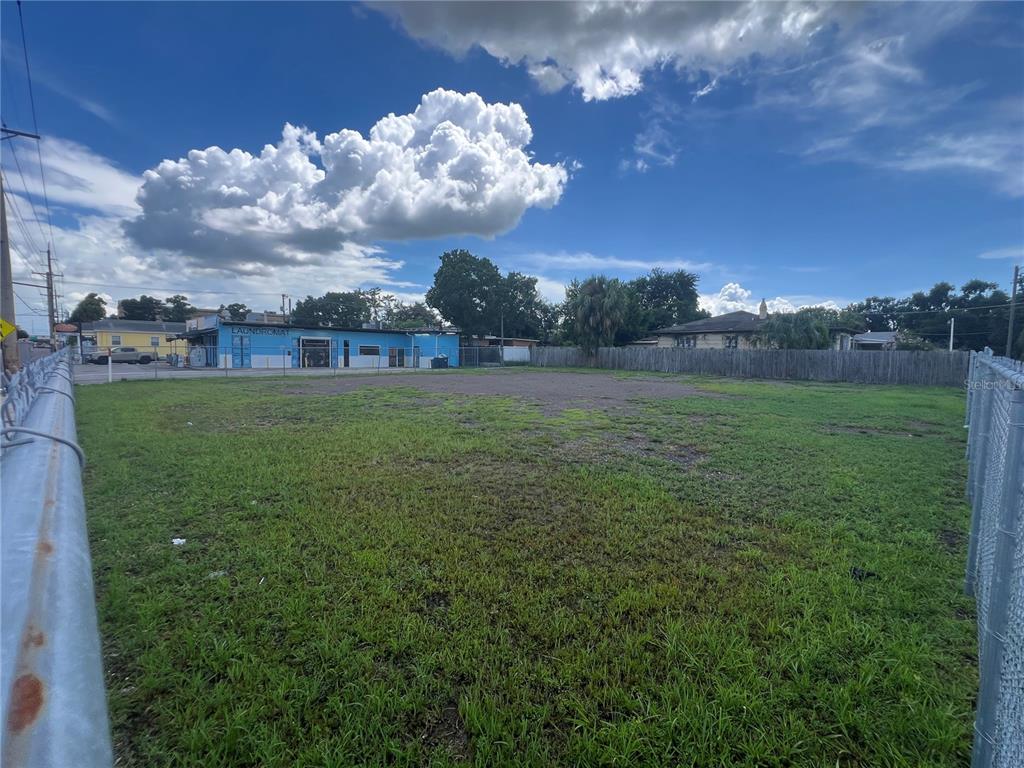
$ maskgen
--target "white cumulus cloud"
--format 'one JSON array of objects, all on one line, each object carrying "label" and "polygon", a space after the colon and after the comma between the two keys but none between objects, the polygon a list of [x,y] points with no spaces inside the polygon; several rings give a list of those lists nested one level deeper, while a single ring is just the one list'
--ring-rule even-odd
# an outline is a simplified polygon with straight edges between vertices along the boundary
[{"label": "white cumulus cloud", "polygon": [[670,66],[690,74],[701,71],[716,74],[737,66],[756,56],[771,56],[801,50],[824,22],[823,6],[799,3],[684,3],[680,2],[622,3],[569,3],[398,2],[377,4],[376,8],[398,20],[410,35],[438,46],[457,57],[478,46],[507,65],[524,65],[543,91],[552,92],[570,83],[588,100],[602,100],[630,95],[642,90],[644,73],[652,69]]},{"label": "white cumulus cloud", "polygon": [[[755,297],[752,291],[735,282],[726,283],[717,293],[699,294],[699,308],[706,310],[713,316],[736,311],[758,312],[761,297]],[[841,308],[835,300],[822,300],[809,297],[777,297],[765,299],[769,313],[783,313],[794,312],[804,307],[817,306],[834,309]]]},{"label": "white cumulus cloud", "polygon": [[256,155],[240,149],[200,148],[177,160],[166,160],[145,173],[138,199],[143,213],[125,225],[127,234],[139,247],[181,255],[192,265],[225,269],[252,268],[258,265],[310,265],[330,263],[341,251],[373,253],[371,242],[469,234],[491,237],[513,228],[528,208],[550,208],[558,202],[570,175],[564,164],[537,163],[526,149],[533,136],[525,111],[517,104],[488,104],[477,94],[438,89],[424,95],[413,113],[382,117],[365,136],[347,128],[320,138],[312,131],[287,124],[280,140]]}]

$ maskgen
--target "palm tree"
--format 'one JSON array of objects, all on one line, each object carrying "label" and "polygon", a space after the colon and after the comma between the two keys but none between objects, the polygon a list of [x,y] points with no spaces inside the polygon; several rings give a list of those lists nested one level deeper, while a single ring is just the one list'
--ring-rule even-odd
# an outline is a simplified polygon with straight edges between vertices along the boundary
[{"label": "palm tree", "polygon": [[579,285],[572,298],[569,315],[572,319],[577,340],[583,350],[592,356],[599,347],[612,344],[617,331],[624,319],[627,307],[625,290],[620,281],[599,275],[591,277]]}]

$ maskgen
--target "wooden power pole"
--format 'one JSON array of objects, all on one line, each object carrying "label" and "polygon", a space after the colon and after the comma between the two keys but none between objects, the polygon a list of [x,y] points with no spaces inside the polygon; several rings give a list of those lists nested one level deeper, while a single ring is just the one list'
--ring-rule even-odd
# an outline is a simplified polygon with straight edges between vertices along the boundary
[{"label": "wooden power pole", "polygon": [[1020,269],[1019,265],[1014,265],[1013,280],[1011,288],[1011,299],[1009,313],[1005,356],[1012,358],[1013,346],[1014,323],[1015,319],[1016,300],[1020,278]]},{"label": "wooden power pole", "polygon": [[[0,180],[0,241],[0,293],[0,319],[16,327],[13,281],[13,274],[11,265],[6,210],[6,201],[1,177]],[[8,372],[14,372],[20,368],[16,329],[2,338],[3,367]],[[10,140],[20,136],[38,141],[41,137],[37,134],[11,129],[4,126],[0,131],[3,140]]]},{"label": "wooden power pole", "polygon": [[[3,188],[3,180],[0,176],[0,320],[16,328],[15,303],[6,211],[6,197]],[[20,365],[17,341],[17,330],[12,330],[2,338],[2,353],[4,370],[11,373],[19,369]]]},{"label": "wooden power pole", "polygon": [[45,278],[46,282],[45,285],[47,293],[48,317],[48,327],[51,351],[56,351],[56,333],[55,329],[56,319],[56,297],[54,287],[54,275],[52,265],[52,255],[51,248],[48,244],[47,251],[47,270],[45,273],[37,272],[33,273]]}]

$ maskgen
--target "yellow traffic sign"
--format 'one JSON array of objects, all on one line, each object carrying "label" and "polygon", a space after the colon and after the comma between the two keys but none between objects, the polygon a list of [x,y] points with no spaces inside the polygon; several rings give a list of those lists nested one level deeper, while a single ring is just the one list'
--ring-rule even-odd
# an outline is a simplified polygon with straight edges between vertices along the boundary
[{"label": "yellow traffic sign", "polygon": [[16,326],[15,326],[4,319],[0,317],[0,340],[1,340],[10,334],[16,331]]}]

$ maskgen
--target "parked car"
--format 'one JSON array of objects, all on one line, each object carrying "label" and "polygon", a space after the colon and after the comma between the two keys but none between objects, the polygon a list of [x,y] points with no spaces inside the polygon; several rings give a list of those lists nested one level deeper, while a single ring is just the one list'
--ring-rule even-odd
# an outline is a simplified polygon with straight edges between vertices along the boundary
[{"label": "parked car", "polygon": [[99,351],[91,358],[91,362],[101,365],[108,364],[108,359],[115,363],[128,363],[147,364],[153,361],[154,355],[151,351],[141,350],[134,347],[113,347],[108,351]]}]

